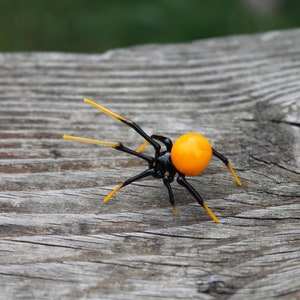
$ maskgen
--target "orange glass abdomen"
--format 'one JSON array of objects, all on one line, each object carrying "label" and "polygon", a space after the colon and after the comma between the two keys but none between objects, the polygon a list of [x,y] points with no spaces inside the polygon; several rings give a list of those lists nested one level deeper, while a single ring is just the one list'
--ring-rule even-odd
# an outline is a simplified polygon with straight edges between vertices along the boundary
[{"label": "orange glass abdomen", "polygon": [[186,175],[191,176],[195,176],[200,174],[206,167],[209,163],[211,159],[212,155],[212,148],[208,140],[203,136],[197,133],[188,133],[179,137],[175,142],[171,150],[171,158],[172,162],[178,171]]}]

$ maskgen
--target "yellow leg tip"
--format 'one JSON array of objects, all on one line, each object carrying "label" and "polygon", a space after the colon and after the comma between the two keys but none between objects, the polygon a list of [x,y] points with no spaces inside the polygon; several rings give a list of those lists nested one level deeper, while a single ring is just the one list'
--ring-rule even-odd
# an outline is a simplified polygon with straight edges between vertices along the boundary
[{"label": "yellow leg tip", "polygon": [[83,102],[84,101],[86,103],[88,103],[95,106],[96,107],[99,105],[95,102],[87,98],[84,98]]},{"label": "yellow leg tip", "polygon": [[228,168],[230,171],[236,182],[238,186],[242,186],[242,184],[240,180],[233,169],[231,165],[228,163]]},{"label": "yellow leg tip", "polygon": [[108,202],[110,198],[124,186],[124,183],[122,183],[109,193],[103,200],[104,203]]},{"label": "yellow leg tip", "polygon": [[98,140],[84,138],[72,136],[64,135],[63,138],[67,140],[77,141],[78,142],[89,143],[99,145],[103,145],[108,147],[115,148],[119,146],[119,144],[118,143],[102,141]]},{"label": "yellow leg tip", "polygon": [[142,152],[147,145],[148,143],[148,141],[146,141],[135,151],[138,152]]},{"label": "yellow leg tip", "polygon": [[108,202],[111,197],[109,193],[103,200],[104,203]]},{"label": "yellow leg tip", "polygon": [[178,215],[179,213],[178,209],[177,208],[174,204],[172,207],[172,208],[175,215]]},{"label": "yellow leg tip", "polygon": [[111,117],[117,119],[118,121],[122,121],[125,122],[126,120],[126,119],[119,115],[98,104],[95,102],[86,98],[84,98],[84,102],[88,103],[92,105],[98,109],[105,113]]},{"label": "yellow leg tip", "polygon": [[215,222],[216,223],[220,222],[219,221],[218,219],[206,204],[207,203],[203,202],[203,206],[206,211],[209,215]]}]

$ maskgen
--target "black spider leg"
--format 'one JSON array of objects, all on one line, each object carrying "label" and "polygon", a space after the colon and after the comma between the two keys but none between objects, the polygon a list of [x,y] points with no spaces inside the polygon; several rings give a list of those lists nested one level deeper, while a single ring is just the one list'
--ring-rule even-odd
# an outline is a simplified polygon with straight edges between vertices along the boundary
[{"label": "black spider leg", "polygon": [[132,128],[147,141],[148,141],[150,145],[152,145],[155,151],[155,156],[157,157],[159,154],[161,147],[158,143],[147,134],[144,131],[138,124],[133,121],[124,118],[124,119],[119,120],[121,121],[127,125]]},{"label": "black spider leg", "polygon": [[125,152],[143,159],[147,161],[149,165],[149,169],[152,166],[154,162],[154,158],[151,156],[144,154],[138,152],[126,147],[121,143],[110,142],[92,139],[85,138],[72,136],[66,135],[63,136],[64,139],[76,141],[85,143],[89,143],[98,145],[102,145],[113,148],[120,151]]},{"label": "black spider leg", "polygon": [[241,186],[242,184],[240,180],[237,176],[235,172],[230,164],[228,160],[225,156],[218,152],[213,148],[212,147],[213,154],[223,162],[227,167],[230,171],[236,182],[238,186]]},{"label": "black spider leg", "polygon": [[116,146],[114,147],[113,148],[120,151],[125,152],[132,155],[136,156],[148,162],[150,168],[152,167],[154,162],[154,158],[153,157],[136,151],[124,146],[122,143],[116,143]]},{"label": "black spider leg", "polygon": [[95,102],[88,99],[84,99],[84,102],[88,103],[94,106],[108,115],[122,122],[133,129],[153,146],[155,150],[156,156],[158,156],[161,147],[160,147],[159,143],[158,143],[152,139],[151,138],[148,134],[146,134],[142,128],[133,121],[132,121],[129,119],[123,117],[115,113],[96,103]]},{"label": "black spider leg", "polygon": [[218,219],[217,218],[212,212],[203,200],[199,193],[198,193],[192,185],[187,182],[184,175],[183,174],[179,174],[177,178],[177,182],[188,190],[199,204],[203,207],[213,220],[217,223],[218,223]]},{"label": "black spider leg", "polygon": [[103,201],[106,202],[118,191],[125,186],[130,184],[136,181],[149,176],[153,176],[155,172],[156,171],[152,168],[150,168],[146,170],[137,175],[134,176],[126,180],[109,193],[104,199]]},{"label": "black spider leg", "polygon": [[225,156],[218,152],[213,148],[212,147],[213,154],[218,158],[219,158],[227,167],[229,162],[228,160]]},{"label": "black spider leg", "polygon": [[175,204],[175,200],[173,192],[171,187],[170,180],[169,176],[164,176],[163,178],[163,182],[167,189],[169,194],[169,199],[173,209],[173,212],[177,215],[178,215],[178,211]]},{"label": "black spider leg", "polygon": [[154,135],[156,134],[152,135],[151,134],[151,138],[156,140],[159,141],[165,145],[168,152],[171,152],[172,146],[173,145],[171,139],[167,137],[159,135]]},{"label": "black spider leg", "polygon": [[155,175],[155,171],[153,167],[153,166],[155,159],[151,156],[137,152],[127,147],[126,147],[121,143],[116,143],[114,147],[117,150],[136,156],[145,160],[148,162],[149,168],[141,173],[130,178],[125,181],[119,185],[106,196],[103,201],[106,202],[118,191],[125,186],[145,177],[150,176],[154,176]]}]

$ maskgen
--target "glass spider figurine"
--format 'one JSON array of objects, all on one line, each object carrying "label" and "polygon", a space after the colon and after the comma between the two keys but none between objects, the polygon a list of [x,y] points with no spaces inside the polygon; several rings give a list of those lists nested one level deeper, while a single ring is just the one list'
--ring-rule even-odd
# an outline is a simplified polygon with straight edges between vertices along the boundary
[{"label": "glass spider figurine", "polygon": [[[212,148],[208,140],[202,135],[195,133],[188,133],[181,136],[173,143],[169,138],[159,135],[148,135],[134,122],[119,115],[88,99],[84,99],[84,102],[91,104],[111,117],[116,119],[124,123],[135,130],[141,136],[146,140],[136,151],[126,147],[121,143],[109,142],[64,135],[64,139],[107,146],[127,153],[139,157],[148,163],[148,168],[143,172],[128,179],[119,185],[106,196],[103,201],[106,202],[117,192],[122,188],[140,179],[150,176],[162,180],[168,191],[169,195],[169,199],[175,214],[177,215],[178,211],[175,204],[175,200],[171,185],[177,175],[177,182],[188,190],[195,199],[206,211],[215,222],[218,223],[218,219],[206,204],[200,195],[190,183],[186,180],[185,176],[197,176],[204,170],[210,161],[213,154],[222,161],[228,168],[232,174],[238,186],[241,186],[242,184],[229,163],[227,158]],[[143,153],[142,152],[148,143],[154,148],[154,157]],[[162,150],[162,145],[166,148]]]}]

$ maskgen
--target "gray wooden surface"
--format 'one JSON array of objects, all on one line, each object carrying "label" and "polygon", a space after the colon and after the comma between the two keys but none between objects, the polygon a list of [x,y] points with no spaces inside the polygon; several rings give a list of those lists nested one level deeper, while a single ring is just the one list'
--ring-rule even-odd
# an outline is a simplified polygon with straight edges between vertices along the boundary
[{"label": "gray wooden surface", "polygon": [[[294,299],[300,299],[300,208],[299,199],[300,145],[300,29],[249,36],[238,36],[174,45],[153,45],[111,51],[98,55],[54,53],[0,53],[0,210],[0,299]],[[204,134],[216,149],[228,157],[243,183],[243,187],[238,187],[222,163],[214,159],[202,175],[189,179],[221,221],[216,225],[190,195],[175,183],[173,185],[180,214],[175,217],[169,204],[167,191],[161,182],[150,179],[136,183],[121,190],[106,204],[101,201],[119,183],[143,170],[146,166],[142,161],[113,149],[63,140],[61,135],[69,134],[112,141],[121,141],[134,148],[144,141],[131,129],[82,102],[83,97],[90,98],[112,110],[137,122],[150,134],[159,133],[174,139],[183,133],[194,131]]]}]

